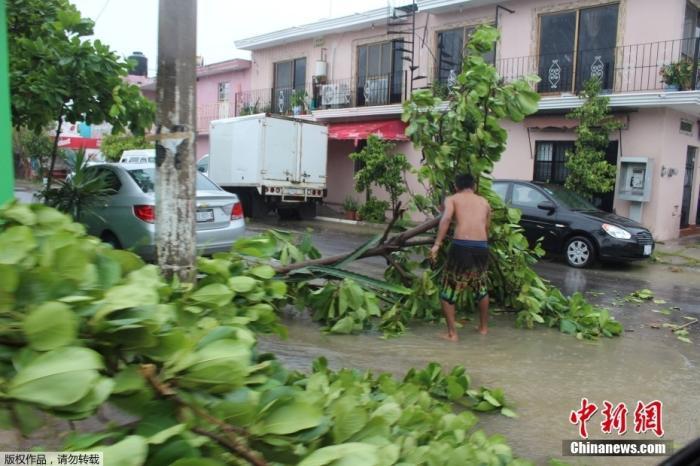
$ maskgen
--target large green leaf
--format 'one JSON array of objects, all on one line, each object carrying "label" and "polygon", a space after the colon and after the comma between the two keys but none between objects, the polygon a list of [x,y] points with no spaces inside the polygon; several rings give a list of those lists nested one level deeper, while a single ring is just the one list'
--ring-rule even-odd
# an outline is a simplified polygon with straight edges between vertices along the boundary
[{"label": "large green leaf", "polygon": [[380,280],[364,275],[332,267],[324,266],[310,266],[305,268],[307,270],[320,277],[326,277],[328,276],[341,279],[348,278],[374,289],[398,294],[407,295],[412,293],[412,290],[405,287]]},{"label": "large green leaf", "polygon": [[22,368],[14,378],[10,380],[7,393],[9,397],[53,407],[65,406],[76,402],[87,395],[99,378],[98,370],[103,368],[101,356],[91,349],[79,347],[65,347],[56,349],[41,355]]},{"label": "large green leaf", "polygon": [[254,289],[258,281],[253,278],[245,276],[235,276],[228,279],[228,284],[235,292],[242,293],[246,293]]},{"label": "large green leaf", "polygon": [[353,262],[361,256],[367,251],[377,245],[382,236],[383,235],[377,234],[354,251],[347,257],[339,261],[333,265],[334,267],[341,268],[346,265]]},{"label": "large green leaf", "polygon": [[355,442],[325,447],[315,451],[310,455],[298,464],[298,466],[322,466],[332,464],[338,460],[343,460],[343,466],[373,466],[377,464],[377,446],[364,443]]},{"label": "large green leaf", "polygon": [[293,401],[288,403],[282,404],[278,407],[272,409],[252,429],[256,435],[275,434],[284,435],[315,427],[319,425],[323,418],[323,412],[320,406],[302,401]]},{"label": "large green leaf", "polygon": [[341,443],[346,441],[365,426],[368,420],[368,412],[361,406],[357,406],[357,401],[354,397],[346,396],[337,401],[333,406],[332,411],[334,418],[333,435],[335,443]]},{"label": "large green leaf", "polygon": [[235,293],[227,286],[219,283],[213,283],[205,286],[195,291],[191,297],[194,301],[207,304],[212,304],[220,307],[230,303]]},{"label": "large green leaf", "polygon": [[11,265],[20,262],[30,251],[36,247],[36,241],[31,229],[26,226],[13,226],[0,233],[0,264],[7,264]]},{"label": "large green leaf", "polygon": [[105,465],[114,466],[141,466],[145,463],[148,452],[147,440],[140,436],[133,435],[125,438],[116,444],[104,447],[91,447],[91,450],[98,451],[102,451]]},{"label": "large green leaf", "polygon": [[67,304],[57,302],[46,302],[30,312],[25,319],[23,323],[23,329],[29,343],[32,348],[39,351],[46,351],[70,344],[76,338],[78,323],[77,317]]}]

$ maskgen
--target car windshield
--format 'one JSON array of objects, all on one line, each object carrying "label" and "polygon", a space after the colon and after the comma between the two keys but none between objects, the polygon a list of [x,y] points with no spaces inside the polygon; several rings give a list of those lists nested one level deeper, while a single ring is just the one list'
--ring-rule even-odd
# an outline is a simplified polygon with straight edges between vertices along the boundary
[{"label": "car windshield", "polygon": [[[154,168],[145,168],[141,169],[136,169],[128,170],[129,175],[131,176],[144,193],[153,192],[155,187],[156,169]],[[213,190],[218,191],[220,188],[200,173],[196,173],[196,190]]]},{"label": "car windshield", "polygon": [[557,186],[543,186],[544,191],[551,196],[558,202],[572,210],[580,211],[597,210],[595,206],[576,193]]}]

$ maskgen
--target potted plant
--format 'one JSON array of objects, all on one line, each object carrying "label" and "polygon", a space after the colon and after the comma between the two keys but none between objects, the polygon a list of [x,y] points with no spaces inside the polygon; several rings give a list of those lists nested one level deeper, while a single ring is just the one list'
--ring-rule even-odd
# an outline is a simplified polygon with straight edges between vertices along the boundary
[{"label": "potted plant", "polygon": [[693,65],[691,60],[685,59],[680,60],[680,61],[663,66],[660,71],[663,81],[666,85],[668,90],[690,90],[692,83],[692,77]]},{"label": "potted plant", "polygon": [[358,203],[353,197],[347,196],[343,204],[345,219],[350,220],[357,220]]},{"label": "potted plant", "polygon": [[296,90],[291,94],[290,102],[292,107],[292,111],[294,115],[298,115],[303,114],[306,104],[306,100],[307,94],[305,90]]}]

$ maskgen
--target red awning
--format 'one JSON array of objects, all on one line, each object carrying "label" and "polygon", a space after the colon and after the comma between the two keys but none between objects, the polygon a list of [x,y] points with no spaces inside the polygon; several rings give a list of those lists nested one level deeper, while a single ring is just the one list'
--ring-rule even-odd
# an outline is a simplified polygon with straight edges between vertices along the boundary
[{"label": "red awning", "polygon": [[405,134],[406,124],[399,120],[389,120],[387,121],[359,122],[355,123],[344,123],[330,124],[328,135],[330,139],[347,140],[352,140],[356,141],[366,139],[371,134],[375,134],[382,139],[406,141],[408,138]]},{"label": "red awning", "polygon": [[75,136],[59,136],[58,147],[66,149],[78,149],[82,148],[89,149],[96,149],[100,147],[101,140],[96,138],[84,138]]}]

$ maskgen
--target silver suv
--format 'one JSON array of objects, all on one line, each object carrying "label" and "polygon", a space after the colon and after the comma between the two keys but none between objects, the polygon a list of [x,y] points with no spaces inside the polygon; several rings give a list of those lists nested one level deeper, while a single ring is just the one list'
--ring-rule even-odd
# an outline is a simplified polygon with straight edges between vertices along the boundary
[{"label": "silver suv", "polygon": [[[88,227],[88,232],[119,248],[130,249],[148,260],[154,260],[156,255],[155,238],[155,196],[154,191],[156,170],[154,166],[101,164],[89,167],[105,177],[108,184],[114,191],[102,207],[84,215],[81,221]],[[196,174],[196,196],[197,246],[199,254],[209,254],[230,249],[234,240],[245,232],[245,222],[241,203],[236,195],[225,191],[200,173]]]}]

